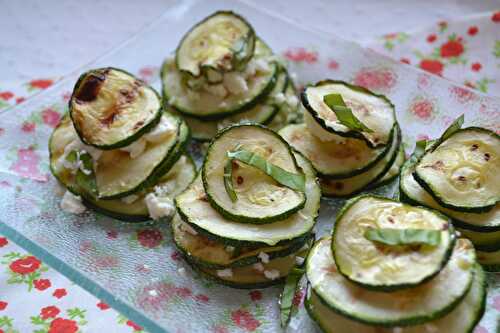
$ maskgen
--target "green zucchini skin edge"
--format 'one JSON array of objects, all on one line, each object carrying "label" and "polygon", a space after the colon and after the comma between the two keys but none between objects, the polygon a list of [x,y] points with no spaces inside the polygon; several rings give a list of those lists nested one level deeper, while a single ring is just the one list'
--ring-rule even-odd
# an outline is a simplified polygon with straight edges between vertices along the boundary
[{"label": "green zucchini skin edge", "polygon": [[98,145],[87,142],[80,129],[73,120],[72,113],[72,102],[74,93],[76,92],[87,75],[97,70],[113,70],[122,72],[134,78],[139,81],[144,82],[125,70],[113,67],[106,67],[104,68],[92,69],[80,75],[76,82],[70,99],[68,103],[69,110],[69,114],[77,134],[82,142],[86,144],[97,148],[103,150],[109,150],[121,148],[126,146],[132,143],[138,139],[142,136],[150,131],[160,122],[161,116],[163,112],[163,106],[162,99],[159,93],[153,88],[149,85],[144,84],[147,88],[152,90],[158,98],[160,106],[155,117],[149,123],[145,125],[138,131],[134,134],[123,140],[113,144],[105,145]]},{"label": "green zucchini skin edge", "polygon": [[[184,116],[188,116],[193,118],[197,118],[203,120],[219,120],[231,115],[241,113],[248,110],[252,108],[264,100],[269,94],[276,84],[278,71],[278,65],[274,62],[270,62],[274,67],[272,77],[262,91],[253,98],[246,103],[238,106],[233,109],[229,109],[222,112],[215,112],[211,114],[201,116],[193,112],[172,105],[168,105]],[[164,103],[170,99],[170,97],[168,93],[163,79],[166,74],[165,73],[167,63],[166,60],[162,66],[160,73],[162,84],[162,89],[163,99]]]},{"label": "green zucchini skin edge", "polygon": [[208,184],[208,180],[206,177],[205,167],[208,159],[209,159],[211,150],[214,143],[227,132],[236,128],[249,126],[253,127],[257,127],[275,136],[287,147],[288,151],[297,170],[302,170],[299,166],[296,160],[291,147],[279,134],[264,126],[256,123],[250,123],[246,124],[238,124],[227,127],[220,131],[218,133],[214,138],[208,147],[203,164],[201,168],[202,178],[203,184],[208,201],[215,210],[223,216],[230,220],[244,223],[261,224],[265,224],[283,220],[295,213],[304,207],[306,200],[306,195],[304,192],[302,202],[298,205],[281,214],[268,217],[252,218],[242,215],[233,214],[220,207],[207,189],[209,188]]},{"label": "green zucchini skin edge", "polygon": [[483,269],[488,272],[491,273],[496,273],[500,272],[500,264],[495,264],[497,265],[482,265]]},{"label": "green zucchini skin edge", "polygon": [[465,293],[456,299],[447,306],[442,309],[431,314],[422,315],[409,318],[401,320],[389,321],[385,322],[375,321],[373,320],[375,319],[370,317],[366,318],[357,314],[354,315],[347,312],[330,304],[319,294],[318,295],[321,302],[330,309],[335,312],[345,317],[358,322],[366,324],[384,327],[405,326],[412,326],[426,323],[435,319],[441,318],[453,310],[465,297],[472,284],[473,279],[470,279]]},{"label": "green zucchini skin edge", "polygon": [[[451,218],[453,223],[456,227],[472,231],[481,232],[491,232],[500,231],[500,225],[496,226],[481,226],[468,223],[452,217]],[[415,206],[426,206],[424,203],[414,200],[405,190],[400,178],[399,187],[400,197],[400,201],[408,203]],[[401,170],[401,173],[410,168],[417,162],[413,156],[405,162]],[[500,244],[495,243],[485,247],[492,249],[489,251],[500,249]],[[488,252],[488,250],[482,250],[480,246],[479,247],[475,245],[475,247],[479,250]],[[411,173],[414,178],[414,174],[416,173]],[[442,203],[436,202],[440,205]],[[432,193],[428,191],[430,195]],[[433,196],[434,200],[436,198]]]},{"label": "green zucchini skin edge", "polygon": [[[476,213],[481,213],[489,211],[494,208],[499,200],[497,198],[496,202],[480,207],[471,207],[457,206],[447,202],[437,193],[435,189],[422,178],[416,170],[413,172],[413,176],[418,183],[442,206],[456,211]],[[477,127],[472,126],[458,130],[444,140],[441,139],[432,146],[432,148],[427,151],[420,157],[416,163],[418,164],[426,154],[431,153],[442,143],[447,140],[451,138],[456,134],[461,132],[471,130],[485,133],[499,140],[500,140],[500,135],[497,134],[485,128]],[[466,229],[468,228],[460,225],[462,228]]]},{"label": "green zucchini skin edge", "polygon": [[[131,190],[110,196],[103,197],[99,197],[99,200],[109,200],[122,198],[139,191],[144,189],[156,183],[159,178],[167,171],[171,168],[176,161],[172,158],[172,154],[174,154],[178,148],[183,151],[185,148],[190,138],[190,130],[189,128],[182,119],[178,118],[179,119],[177,135],[177,142],[172,146],[164,159],[151,173],[143,182]],[[185,138],[181,138],[181,129],[183,126],[187,130],[187,134]]]},{"label": "green zucchini skin edge", "polygon": [[[234,16],[242,21],[249,27],[249,31],[247,37],[246,35],[246,40],[253,38],[254,40],[253,46],[249,58],[245,59],[244,64],[248,63],[254,55],[256,40],[256,34],[252,26],[245,18],[238,14],[232,11],[227,11],[221,10],[214,13],[206,17],[196,24],[189,29],[184,35],[181,39],[175,51],[175,64],[177,68],[179,68],[178,63],[179,62],[178,57],[178,52],[180,47],[184,41],[194,29],[203,24],[208,20],[217,15],[222,14]],[[194,76],[191,72],[187,71],[180,71],[192,77],[199,77],[204,74],[201,68],[199,76]],[[217,71],[214,67],[209,67],[213,70]]]},{"label": "green zucchini skin edge", "polygon": [[[383,146],[384,144],[373,145],[367,138],[357,131],[350,130],[346,132],[339,131],[335,131],[326,125],[326,122],[322,118],[318,116],[317,112],[313,109],[308,100],[306,92],[307,87],[306,85],[300,94],[300,98],[304,107],[308,111],[321,127],[327,131],[337,135],[345,137],[352,138],[360,139],[366,142],[369,147],[375,148],[379,146]],[[392,108],[395,121],[395,125],[397,123],[396,118],[395,109],[395,105],[384,95],[375,93],[370,90],[363,87],[351,84],[345,81],[339,80],[325,79],[327,80],[322,80],[311,86],[317,86],[329,84],[340,84],[344,85],[353,90],[380,98],[387,102]],[[390,139],[387,144],[389,146]]]},{"label": "green zucchini skin edge", "polygon": [[[349,275],[345,273],[339,265],[336,256],[334,241],[336,234],[336,227],[333,228],[331,237],[332,239],[331,244],[331,248],[337,269],[347,280],[368,290],[383,292],[391,292],[403,289],[411,288],[423,284],[436,276],[445,267],[451,256],[455,245],[456,240],[455,231],[451,219],[437,210],[434,210],[427,207],[417,206],[417,208],[421,208],[431,212],[437,215],[448,222],[448,223],[451,240],[447,250],[440,264],[433,273],[414,283],[402,283],[395,285],[387,285],[383,284],[379,285],[373,285],[360,282],[352,279]],[[366,194],[358,196],[347,201],[337,215],[334,225],[335,227],[338,222],[349,209],[359,200],[370,197],[391,202],[399,202],[379,195]]]},{"label": "green zucchini skin edge", "polygon": [[[391,183],[397,178],[398,178],[402,169],[402,166],[401,166],[398,173],[387,179],[382,181],[377,181],[373,183],[371,183],[368,187],[367,185],[367,190],[370,190],[387,185]],[[400,150],[403,149],[403,153],[404,155],[404,151],[403,144],[400,145]]]},{"label": "green zucchini skin edge", "polygon": [[[481,299],[482,299],[480,307],[476,310],[476,314],[475,319],[470,325],[464,332],[468,333],[472,333],[477,325],[480,321],[484,314],[486,310],[487,292],[487,282],[485,276],[484,269],[477,263],[476,263],[474,279],[480,278],[483,285]],[[310,303],[306,297],[304,304],[309,316],[310,316],[321,329],[323,332],[327,332],[321,324],[321,322],[312,309]],[[308,285],[308,288],[311,288],[311,292],[313,292],[312,287]],[[322,297],[316,296],[320,299]]]},{"label": "green zucchini skin edge", "polygon": [[[183,248],[176,242],[174,237],[173,240],[178,250],[194,265],[209,269],[219,269],[234,268],[251,265],[262,261],[258,256],[245,257],[233,262],[229,265],[223,265],[215,264],[205,261],[194,256],[190,254],[187,250]],[[298,251],[306,242],[312,238],[314,238],[314,234],[310,234],[306,238],[291,243],[289,247],[279,251],[268,252],[269,260],[287,256]]]},{"label": "green zucchini skin edge", "polygon": [[322,196],[329,198],[350,198],[355,195],[359,194],[367,190],[372,190],[379,187],[383,185],[383,183],[377,183],[377,181],[383,177],[389,170],[396,159],[399,151],[399,147],[401,144],[402,134],[399,125],[396,127],[397,133],[397,141],[396,143],[398,147],[394,152],[392,157],[383,170],[380,174],[373,178],[371,182],[365,186],[348,194],[344,195],[339,195],[329,194],[322,191]]}]

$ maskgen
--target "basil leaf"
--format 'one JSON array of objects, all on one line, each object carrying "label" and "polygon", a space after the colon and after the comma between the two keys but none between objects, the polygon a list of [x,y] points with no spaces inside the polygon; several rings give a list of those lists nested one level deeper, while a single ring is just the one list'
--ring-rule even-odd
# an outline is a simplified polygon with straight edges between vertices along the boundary
[{"label": "basil leaf", "polygon": [[234,189],[232,177],[232,163],[233,163],[232,159],[229,159],[226,164],[224,168],[224,183],[225,189],[232,202],[236,202],[237,200],[237,195]]},{"label": "basil leaf", "polygon": [[441,238],[441,230],[421,229],[404,229],[382,228],[377,229],[373,228],[369,228],[364,232],[364,237],[369,240],[387,245],[411,245],[424,244],[433,246],[437,246],[440,242]]},{"label": "basil leaf", "polygon": [[305,269],[303,268],[294,267],[290,272],[286,279],[283,291],[280,296],[279,304],[280,306],[280,317],[281,327],[286,327],[290,320],[296,306],[294,302],[295,295],[298,289],[299,283],[301,279],[305,272]]},{"label": "basil leaf", "polygon": [[305,192],[305,178],[304,174],[295,174],[287,171],[278,166],[272,164],[268,162],[263,158],[256,154],[245,150],[240,150],[226,153],[230,160],[235,159],[262,171],[268,175],[280,184],[297,191]]},{"label": "basil leaf", "polygon": [[441,142],[445,140],[453,134],[460,129],[464,122],[464,114],[461,115],[461,116],[456,119],[455,120],[445,131],[442,135],[441,138]]},{"label": "basil leaf", "polygon": [[81,152],[83,153],[79,153],[80,166],[77,172],[75,181],[78,187],[85,192],[93,196],[97,196],[98,193],[97,188],[96,180],[93,165],[93,160],[90,154],[85,152]]},{"label": "basil leaf", "polygon": [[373,131],[359,120],[353,113],[351,109],[347,107],[341,95],[339,94],[328,94],[323,97],[323,101],[328,107],[334,111],[339,122],[343,125],[347,127],[352,130],[359,131],[363,131],[368,133],[372,133]]}]

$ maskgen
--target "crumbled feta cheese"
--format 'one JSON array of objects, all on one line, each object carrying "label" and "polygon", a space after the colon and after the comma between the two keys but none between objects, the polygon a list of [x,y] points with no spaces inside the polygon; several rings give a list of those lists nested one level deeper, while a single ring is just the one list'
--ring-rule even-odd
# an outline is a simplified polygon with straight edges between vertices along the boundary
[{"label": "crumbled feta cheese", "polygon": [[213,95],[223,98],[227,95],[227,91],[223,84],[205,84],[204,87],[205,91]]},{"label": "crumbled feta cheese", "polygon": [[86,209],[86,207],[82,204],[80,196],[76,196],[69,191],[66,191],[64,195],[60,204],[61,207],[64,211],[75,214],[79,214],[83,213]]},{"label": "crumbled feta cheese", "polygon": [[274,95],[274,102],[280,105],[284,103],[286,99],[284,94],[281,92]]},{"label": "crumbled feta cheese", "polygon": [[298,96],[292,95],[287,98],[287,102],[288,106],[293,108],[296,107],[299,102],[298,98],[296,97]]},{"label": "crumbled feta cheese", "polygon": [[156,290],[153,289],[148,291],[149,295],[154,297],[158,296],[158,294]]},{"label": "crumbled feta cheese", "polygon": [[130,204],[136,201],[139,197],[138,195],[132,194],[131,195],[121,198],[121,201],[127,204]]},{"label": "crumbled feta cheese", "polygon": [[462,235],[462,233],[460,231],[456,230],[455,229],[455,234],[457,238],[461,237]]},{"label": "crumbled feta cheese", "polygon": [[162,116],[158,124],[149,132],[144,135],[144,139],[149,142],[156,143],[161,142],[164,138],[173,134],[177,132],[177,125],[170,122],[168,117]]},{"label": "crumbled feta cheese", "polygon": [[188,274],[186,274],[186,269],[183,267],[179,267],[177,271],[179,274],[180,275],[184,277]]},{"label": "crumbled feta cheese", "polygon": [[241,94],[247,91],[248,87],[244,77],[239,73],[235,72],[225,73],[223,80],[224,87],[232,94]]},{"label": "crumbled feta cheese", "polygon": [[255,60],[254,64],[256,73],[257,72],[267,72],[270,70],[269,61],[263,58],[258,58],[260,59]]},{"label": "crumbled feta cheese", "polygon": [[[63,167],[71,170],[75,172],[80,168],[82,164],[79,158],[80,154],[87,153],[92,157],[94,170],[97,166],[98,160],[102,153],[102,151],[94,147],[86,145],[81,141],[79,137],[75,135],[75,138],[69,144],[65,146],[63,154],[60,157],[57,162],[56,167],[59,171]],[[74,151],[78,152],[77,153],[77,160],[74,164],[68,161],[67,160],[68,155]],[[90,174],[89,170],[81,169],[86,174]]]},{"label": "crumbled feta cheese", "polygon": [[230,268],[226,268],[228,269],[221,270],[217,270],[217,274],[218,276],[223,278],[226,277],[232,277],[233,275],[232,269]]},{"label": "crumbled feta cheese", "polygon": [[162,217],[170,216],[175,213],[175,209],[173,205],[171,200],[167,198],[161,198],[157,197],[154,193],[149,193],[144,199],[149,212],[150,217],[156,221]]},{"label": "crumbled feta cheese", "polygon": [[269,263],[269,255],[267,253],[261,252],[260,252],[258,256],[259,259],[264,263]]},{"label": "crumbled feta cheese", "polygon": [[303,264],[305,259],[303,257],[297,256],[295,258],[296,264],[300,266],[301,265]]},{"label": "crumbled feta cheese", "polygon": [[280,273],[277,269],[273,269],[271,270],[266,270],[264,271],[264,275],[267,279],[274,280],[280,277]]},{"label": "crumbled feta cheese", "polygon": [[226,252],[234,252],[235,248],[236,247],[230,246],[226,246],[225,249]]},{"label": "crumbled feta cheese", "polygon": [[142,138],[140,138],[129,145],[124,147],[120,148],[121,151],[125,151],[128,152],[131,158],[134,159],[139,156],[143,153],[146,147],[146,141]]},{"label": "crumbled feta cheese", "polygon": [[181,225],[181,229],[186,232],[194,236],[198,235],[198,232],[196,230],[186,223],[182,223]]},{"label": "crumbled feta cheese", "polygon": [[254,263],[253,266],[254,269],[260,272],[263,272],[264,271],[264,267],[262,263],[258,262],[259,263]]},{"label": "crumbled feta cheese", "polygon": [[155,195],[163,197],[167,196],[174,191],[177,185],[177,180],[174,178],[159,184],[154,187]]}]

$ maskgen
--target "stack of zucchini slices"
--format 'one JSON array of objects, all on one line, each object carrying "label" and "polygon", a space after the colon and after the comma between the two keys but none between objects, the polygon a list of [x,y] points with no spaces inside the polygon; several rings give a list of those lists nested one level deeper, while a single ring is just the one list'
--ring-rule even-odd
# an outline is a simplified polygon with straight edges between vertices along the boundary
[{"label": "stack of zucchini slices", "polygon": [[468,239],[457,239],[451,221],[444,215],[431,209],[413,206],[377,196],[363,195],[348,201],[337,217],[332,236],[320,239],[311,249],[306,262],[306,270],[308,285],[306,308],[309,314],[325,332],[340,333],[413,332],[458,333],[472,332],[484,313],[486,301],[486,285],[484,272],[477,262],[474,248]]},{"label": "stack of zucchini slices", "polygon": [[219,11],[204,19],[193,27],[182,39],[177,48],[175,58],[169,58],[163,64],[161,74],[164,98],[173,111],[182,116],[192,130],[193,138],[204,141],[212,139],[219,130],[232,124],[247,122],[264,124],[274,129],[281,128],[284,124],[295,121],[298,116],[298,101],[293,83],[286,70],[271,50],[256,34],[252,26],[242,17],[230,11]]},{"label": "stack of zucchini slices", "polygon": [[191,134],[183,119],[164,111],[160,97],[155,90],[131,74],[117,68],[100,68],[83,73],[75,85],[69,104],[69,110],[52,134],[49,142],[50,160],[50,167],[53,174],[68,191],[63,198],[62,207],[83,204],[106,215],[125,221],[141,221],[171,217],[175,212],[173,201],[174,196],[184,190],[194,178],[197,173],[192,158],[183,151]]},{"label": "stack of zucchini slices", "polygon": [[436,209],[449,216],[460,233],[471,240],[477,250],[478,260],[487,271],[500,272],[500,138],[498,134],[484,128],[472,127],[460,129],[464,117],[460,117],[445,131],[441,138],[428,142],[419,142],[412,156],[404,165],[401,173],[400,186],[400,192],[401,200],[417,205],[421,205]]},{"label": "stack of zucchini slices", "polygon": [[305,123],[286,126],[279,132],[291,146],[306,156],[311,162],[319,174],[322,191],[325,196],[338,197],[346,197],[391,181],[399,174],[399,170],[404,161],[404,154],[400,129],[396,119],[394,105],[384,96],[375,94],[366,89],[340,81],[326,80],[305,88],[301,95],[302,104],[307,111],[304,115]]},{"label": "stack of zucchini slices", "polygon": [[296,263],[304,259],[312,239],[312,234],[319,208],[321,192],[316,180],[316,173],[310,162],[299,153],[293,151],[287,143],[273,131],[258,124],[237,124],[220,131],[210,144],[201,170],[192,184],[182,193],[176,197],[175,202],[179,217],[174,219],[172,225],[174,242],[190,264],[205,275],[227,285],[239,288],[251,288],[264,287],[282,282]]}]

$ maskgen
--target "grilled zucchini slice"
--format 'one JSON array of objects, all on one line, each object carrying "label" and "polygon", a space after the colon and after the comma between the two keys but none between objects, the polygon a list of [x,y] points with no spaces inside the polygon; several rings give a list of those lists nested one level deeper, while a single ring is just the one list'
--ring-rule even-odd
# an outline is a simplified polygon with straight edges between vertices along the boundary
[{"label": "grilled zucchini slice", "polygon": [[319,208],[321,193],[316,180],[316,174],[309,161],[298,153],[294,153],[296,159],[299,166],[303,171],[306,177],[306,204],[301,210],[284,220],[268,224],[254,225],[227,220],[214,209],[207,200],[200,174],[188,188],[175,199],[177,210],[182,219],[198,232],[221,243],[236,246],[252,245],[257,246],[274,246],[308,237],[315,224]]},{"label": "grilled zucchini slice", "polygon": [[256,43],[256,53],[254,58],[249,62],[248,67],[253,70],[229,73],[232,75],[242,76],[245,80],[247,87],[246,91],[236,94],[228,93],[223,83],[212,84],[204,83],[197,89],[188,85],[189,81],[185,80],[172,59],[167,59],[163,64],[161,73],[163,88],[163,96],[166,101],[179,112],[185,115],[206,120],[211,120],[220,119],[231,115],[249,110],[259,103],[263,101],[273,88],[276,82],[278,73],[278,65],[270,56],[272,53],[264,43],[259,40]]},{"label": "grilled zucchini slice", "polygon": [[157,196],[165,197],[173,201],[176,195],[184,191],[196,176],[196,167],[192,158],[188,155],[182,155],[167,173],[159,179],[158,183],[148,189],[136,194],[137,198],[132,203],[127,203],[120,199],[110,200],[95,200],[82,194],[83,203],[90,208],[103,214],[123,221],[132,222],[138,222],[150,220],[149,212],[144,200],[145,196],[150,193],[155,193],[156,188],[164,190],[158,190]]},{"label": "grilled zucchini slice", "polygon": [[485,232],[475,231],[460,228],[456,228],[462,236],[469,239],[473,243],[475,248],[477,251],[492,252],[500,250],[500,231]]},{"label": "grilled zucchini slice", "polygon": [[490,211],[495,207],[500,198],[500,136],[493,132],[486,129],[475,127],[469,127],[457,131],[436,144],[432,148],[425,152],[416,166],[413,174],[415,179],[424,189],[428,191],[441,206],[457,211],[480,213]]},{"label": "grilled zucchini slice", "polygon": [[[486,283],[486,277],[480,265],[476,264],[474,268],[474,277],[471,288],[461,303],[452,311],[444,317],[420,325],[405,327],[399,327],[396,332],[403,333],[419,333],[426,332],[443,333],[447,332],[460,333],[472,333],[475,327],[479,322],[485,312],[487,288]],[[360,323],[346,318],[331,310],[324,304],[319,296],[309,286],[306,298],[305,306],[309,315],[320,327],[326,333],[392,333],[396,331],[396,328],[381,328]]]},{"label": "grilled zucchini slice", "polygon": [[[368,146],[365,141],[357,139],[338,137],[338,141],[323,142],[310,132],[306,124],[289,125],[278,132],[292,147],[306,156],[311,162],[322,178],[336,179],[352,177],[360,174],[368,170],[372,167],[386,155],[390,149],[392,145],[386,145],[374,149]],[[390,135],[393,136],[396,131],[394,127]]]},{"label": "grilled zucchini slice", "polygon": [[330,197],[344,197],[356,194],[362,191],[372,184],[376,184],[378,180],[382,178],[389,170],[397,157],[401,139],[401,133],[398,125],[397,127],[395,135],[393,135],[391,147],[387,154],[371,168],[363,173],[349,178],[339,179],[330,179],[324,178],[320,180],[323,195]]},{"label": "grilled zucchini slice", "polygon": [[[303,175],[288,144],[278,135],[274,132],[261,126],[244,124],[229,127],[220,132],[214,139],[208,148],[206,156],[201,171],[205,192],[210,203],[220,214],[229,219],[242,223],[269,223],[285,219],[305,206],[306,197],[304,193],[286,186],[282,185],[260,170],[237,160],[231,162],[227,154],[231,152],[244,150],[255,154],[264,159],[269,163],[295,175]],[[232,200],[225,187],[225,167],[228,162],[233,164],[231,177],[238,200]]]},{"label": "grilled zucchini slice", "polygon": [[352,283],[338,272],[331,250],[331,241],[328,237],[317,242],[313,247],[307,258],[306,269],[307,278],[315,293],[328,308],[345,316],[355,321],[371,325],[384,326],[388,327],[417,325],[441,318],[455,309],[465,296],[470,288],[473,279],[475,267],[475,253],[472,245],[467,239],[458,239],[451,257],[447,264],[437,277],[421,285],[412,288],[386,293],[371,291]]},{"label": "grilled zucchini slice", "polygon": [[478,261],[483,267],[486,271],[491,272],[500,272],[500,250],[490,252],[482,251],[477,251],[477,255]]},{"label": "grilled zucchini slice", "polygon": [[391,167],[384,176],[369,186],[369,189],[375,188],[389,183],[394,180],[397,176],[399,176],[403,163],[404,164],[406,156],[405,155],[404,145],[400,143],[400,147],[396,159],[393,163]]},{"label": "grilled zucchini slice", "polygon": [[254,53],[256,39],[256,35],[251,25],[242,16],[230,11],[218,11],[196,24],[190,31],[188,31],[182,39],[176,51],[176,63],[177,67],[180,71],[189,73],[192,76],[197,77],[203,74],[209,77],[226,72],[243,68],[252,57]]},{"label": "grilled zucchini slice", "polygon": [[[376,94],[364,88],[341,81],[333,80],[325,80],[305,88],[301,95],[302,103],[310,115],[314,118],[315,122],[307,122],[312,125],[318,124],[311,129],[312,132],[325,139],[336,140],[338,136],[350,137],[364,140],[372,147],[390,145],[391,139],[391,132],[396,122],[394,105],[385,96]],[[335,112],[323,101],[324,96],[329,94],[340,94],[345,102],[346,106],[352,110],[353,115],[369,128],[373,132],[353,130],[341,123],[338,119]]]},{"label": "grilled zucchini slice", "polygon": [[479,213],[461,212],[446,208],[439,204],[429,192],[428,192],[415,180],[414,176],[415,166],[419,157],[413,154],[411,158],[405,162],[401,172],[400,185],[399,183],[401,200],[408,202],[415,205],[423,205],[438,210],[452,218],[455,226],[459,228],[473,232],[481,233],[500,232],[500,204],[497,204],[494,208],[487,212]]},{"label": "grilled zucchini slice", "polygon": [[126,146],[133,142],[152,129],[159,121],[162,114],[162,105],[160,96],[154,89],[132,75],[120,69],[109,67],[91,70],[81,75],[74,88],[69,104],[70,115],[77,133],[84,143],[104,150],[114,149]]},{"label": "grilled zucchini slice", "polygon": [[[349,280],[367,289],[378,291],[391,291],[413,287],[424,283],[432,278],[441,271],[446,264],[451,254],[455,241],[455,233],[451,221],[440,213],[424,208],[415,207],[385,198],[367,195],[357,197],[348,201],[337,216],[332,236],[332,250],[338,271]],[[365,233],[371,230],[379,231],[383,230],[414,231],[418,230],[423,232],[432,231],[440,239],[434,244],[429,244],[424,241],[413,243],[415,239],[406,239],[412,243],[406,243],[395,245],[389,245],[368,239]]]}]

